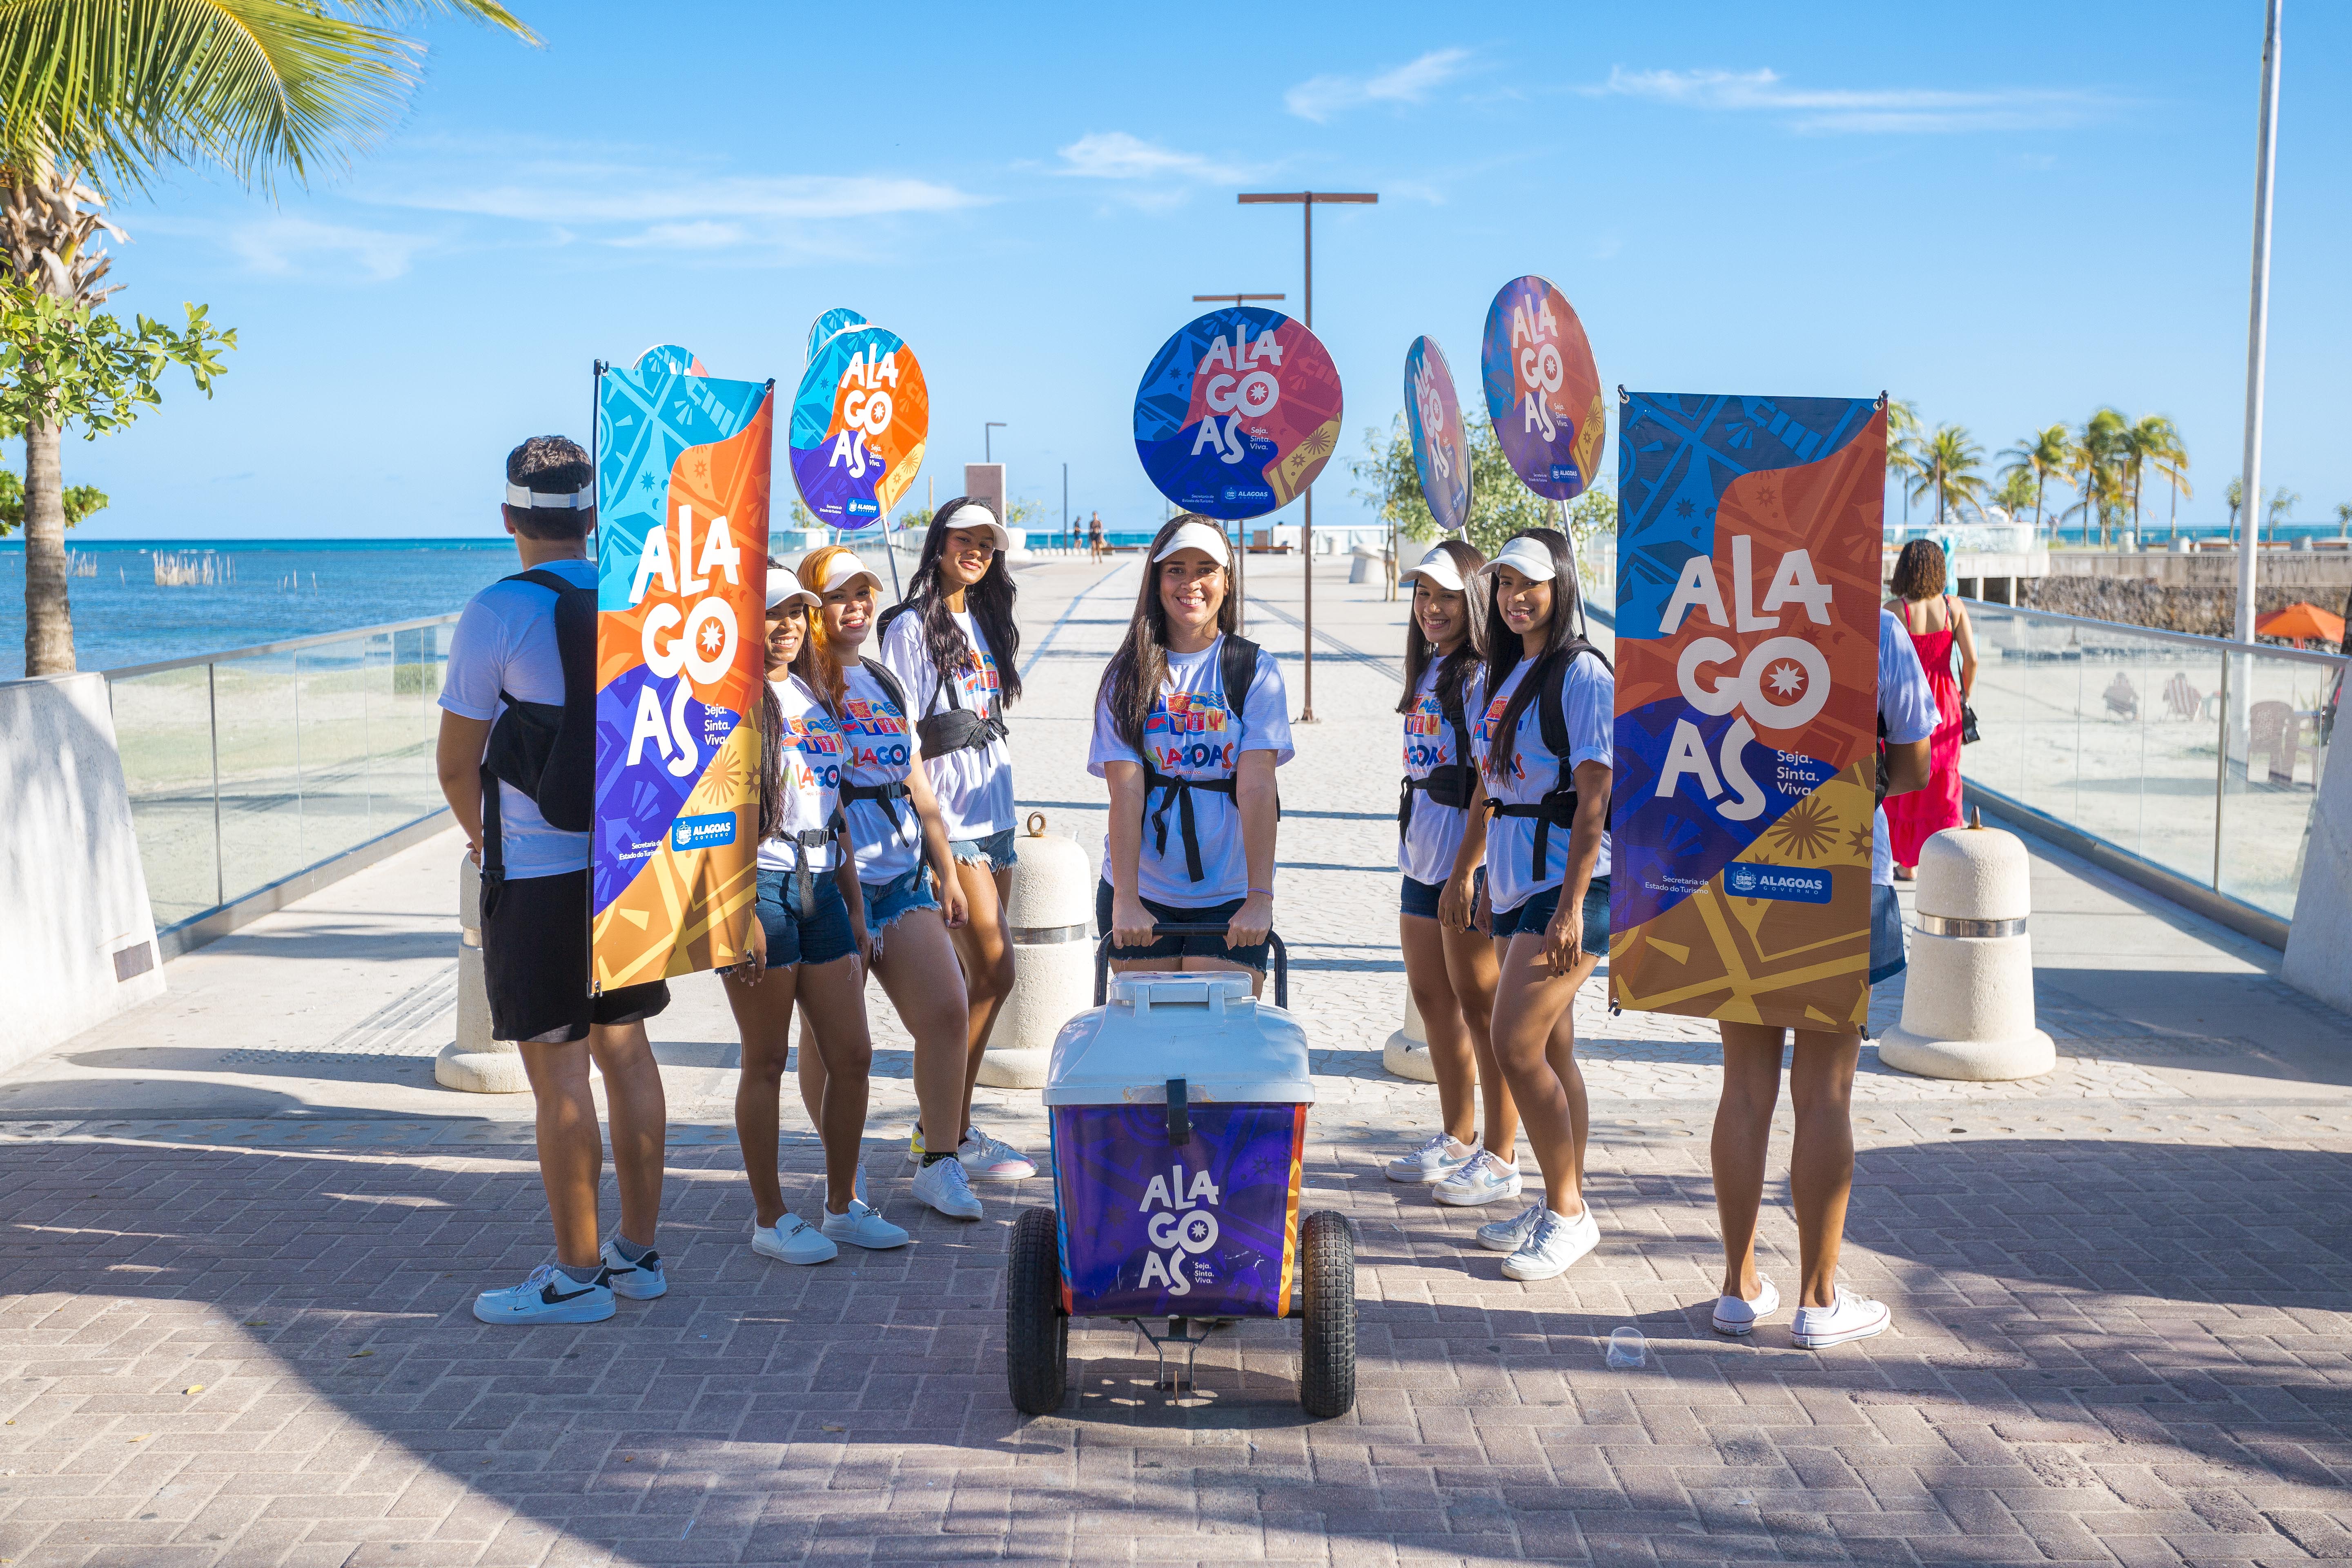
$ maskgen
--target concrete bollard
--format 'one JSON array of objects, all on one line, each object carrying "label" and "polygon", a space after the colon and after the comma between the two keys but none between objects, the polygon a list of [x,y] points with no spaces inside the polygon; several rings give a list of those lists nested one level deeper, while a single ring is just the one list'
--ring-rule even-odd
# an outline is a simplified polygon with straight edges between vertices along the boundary
[{"label": "concrete bollard", "polygon": [[976,1079],[980,1084],[996,1088],[1043,1089],[1052,1043],[1066,1022],[1092,1006],[1095,934],[1093,924],[1095,876],[1085,849],[1066,836],[1046,834],[1045,814],[1032,813],[1015,844],[1017,856],[1006,912],[1013,943],[1014,975],[1012,992],[998,1017]]},{"label": "concrete bollard", "polygon": [[1925,843],[1917,870],[1918,929],[1912,933],[1902,1020],[1879,1041],[1880,1059],[1891,1067],[1923,1076],[1968,1080],[2004,1080],[2040,1076],[2055,1068],[2054,1043],[2035,1023],[2032,963],[2026,920],[2030,911],[2030,857],[2020,838],[1982,826],[1940,831]]},{"label": "concrete bollard", "polygon": [[1436,1082],[1436,1077],[1430,1057],[1424,1025],[1409,985],[1405,996],[1405,1015],[1402,1026],[1387,1039],[1383,1051],[1384,1068],[1392,1076],[1421,1082]]},{"label": "concrete bollard", "polygon": [[517,1044],[493,1038],[485,984],[479,923],[479,872],[469,855],[461,855],[458,880],[458,912],[461,924],[457,1037],[440,1051],[434,1069],[436,1081],[445,1087],[468,1092],[497,1093],[528,1092],[530,1087]]}]

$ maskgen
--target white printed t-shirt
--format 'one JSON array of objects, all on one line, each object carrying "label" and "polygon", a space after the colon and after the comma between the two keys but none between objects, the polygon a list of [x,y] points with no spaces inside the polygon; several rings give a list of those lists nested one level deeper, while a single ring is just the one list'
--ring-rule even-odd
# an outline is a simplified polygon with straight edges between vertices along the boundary
[{"label": "white printed t-shirt", "polygon": [[[501,690],[520,701],[560,706],[565,701],[564,681],[554,622],[555,594],[537,584],[502,580],[481,589],[467,602],[453,631],[439,706],[459,717],[494,722],[505,709]],[[587,869],[592,835],[551,828],[530,796],[503,780],[498,784],[501,858],[506,878],[520,880]],[[594,563],[583,558],[551,562],[541,568],[581,587],[594,587],[598,575]]]},{"label": "white printed t-shirt", "polygon": [[[862,664],[845,668],[846,693],[838,722],[848,754],[843,782],[868,787],[905,780],[916,753],[913,725]],[[921,822],[909,798],[890,801],[859,800],[847,803],[845,812],[860,882],[871,886],[884,884],[904,874],[921,859]]]},{"label": "white printed t-shirt", "polygon": [[[1598,656],[1580,652],[1571,660],[1563,679],[1560,700],[1571,751],[1565,767],[1545,749],[1538,701],[1530,701],[1520,715],[1508,762],[1500,773],[1486,772],[1482,777],[1488,796],[1508,804],[1533,805],[1555,788],[1572,784],[1574,766],[1589,761],[1613,766],[1613,675]],[[1496,912],[1513,910],[1533,895],[1564,883],[1572,831],[1556,824],[1549,833],[1545,866],[1531,866],[1538,821],[1531,816],[1491,816],[1486,851],[1490,903]],[[1538,661],[1523,658],[1484,709],[1473,728],[1473,749],[1482,767],[1495,747],[1495,731],[1511,698]],[[1605,875],[1612,853],[1610,834],[1603,829],[1594,875]]]},{"label": "white printed t-shirt", "polygon": [[[1199,654],[1168,654],[1169,677],[1146,721],[1144,740],[1153,767],[1173,777],[1209,779],[1234,776],[1244,752],[1272,751],[1277,768],[1294,756],[1283,682],[1274,659],[1261,650],[1238,725],[1225,700],[1220,667],[1223,636]],[[1247,860],[1236,803],[1220,793],[1191,791],[1203,879],[1189,879],[1181,827],[1181,805],[1168,802],[1166,853],[1159,852],[1153,818],[1171,793],[1164,790],[1147,794],[1139,868],[1139,898],[1181,908],[1205,908],[1245,898],[1248,890]],[[1092,775],[1103,778],[1108,761],[1142,763],[1145,759],[1123,742],[1113,725],[1106,695],[1098,695],[1087,767]],[[1103,855],[1103,879],[1112,880],[1108,834]]]},{"label": "white printed t-shirt", "polygon": [[[1001,736],[983,748],[965,749],[926,761],[927,776],[937,797],[946,833],[950,840],[974,840],[1015,826],[1014,793],[1008,748]],[[905,688],[917,717],[925,719],[951,708],[924,645],[921,608],[915,606],[894,617],[881,637],[880,657]],[[952,616],[968,646],[965,665],[956,677],[956,689],[965,710],[1002,716],[1002,694],[998,664],[982,633],[969,612]]]},{"label": "white printed t-shirt", "polygon": [[[1886,726],[1889,745],[1930,740],[1939,721],[1936,697],[1910,637],[1893,614],[1881,607],[1878,650],[1878,710]],[[1874,817],[1873,876],[1874,885],[1894,886],[1890,830],[1881,804]]]},{"label": "white printed t-shirt", "polygon": [[[1412,792],[1411,820],[1399,844],[1398,867],[1402,875],[1419,882],[1442,884],[1449,879],[1468,821],[1467,810],[1439,805],[1426,791]],[[1443,660],[1433,658],[1417,689],[1415,710],[1403,716],[1403,773],[1408,779],[1426,779],[1433,770],[1467,762],[1468,758],[1455,755],[1455,729],[1444,713],[1436,692]],[[1482,669],[1475,664],[1461,685],[1465,731],[1479,714]]]},{"label": "white printed t-shirt", "polygon": [[757,848],[757,864],[760,869],[788,872],[797,868],[796,854],[804,854],[811,874],[830,870],[835,867],[835,845],[830,830],[824,845],[802,849],[789,837],[809,829],[829,830],[838,805],[838,794],[846,749],[841,727],[801,679],[789,673],[769,684],[777,696],[782,714],[780,784],[783,799],[777,837],[763,840]]}]

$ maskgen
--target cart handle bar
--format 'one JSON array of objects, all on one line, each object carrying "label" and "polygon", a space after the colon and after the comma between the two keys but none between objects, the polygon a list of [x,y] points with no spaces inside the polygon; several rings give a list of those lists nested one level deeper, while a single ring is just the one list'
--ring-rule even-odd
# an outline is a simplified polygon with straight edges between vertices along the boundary
[{"label": "cart handle bar", "polygon": [[[1287,951],[1280,936],[1270,930],[1266,940],[1272,953],[1276,1006],[1288,1009]],[[1108,964],[1116,933],[1104,933],[1097,944],[1095,958],[1094,1005],[1105,1005],[1108,995]],[[1229,929],[1227,922],[1203,921],[1154,922],[1154,935],[1222,934]]]}]

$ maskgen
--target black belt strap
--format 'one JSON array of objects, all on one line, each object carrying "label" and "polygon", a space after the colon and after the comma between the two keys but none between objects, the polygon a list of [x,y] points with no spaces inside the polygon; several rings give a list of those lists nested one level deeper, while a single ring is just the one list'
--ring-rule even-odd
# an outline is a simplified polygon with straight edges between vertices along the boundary
[{"label": "black belt strap", "polygon": [[894,836],[899,831],[901,825],[897,801],[908,797],[908,788],[903,779],[881,784],[868,785],[857,784],[845,782],[840,786],[839,796],[844,805],[856,801],[868,800],[878,803],[890,823]]},{"label": "black belt strap", "polygon": [[814,917],[814,900],[807,851],[824,847],[833,836],[828,829],[814,828],[782,834],[775,837],[793,844],[797,889],[795,906],[797,918],[804,921]]},{"label": "black belt strap", "polygon": [[[1155,854],[1165,858],[1168,837],[1167,814],[1171,805],[1176,806],[1189,880],[1198,883],[1204,879],[1192,793],[1197,789],[1222,795],[1237,801],[1236,780],[1231,775],[1217,779],[1189,779],[1161,773],[1148,762],[1144,762],[1146,810],[1156,834]],[[1150,809],[1150,796],[1153,791],[1165,792],[1156,813]]]},{"label": "black belt strap", "polygon": [[1573,787],[1548,792],[1538,803],[1525,804],[1506,803],[1489,796],[1486,809],[1495,816],[1535,819],[1537,823],[1530,869],[1531,879],[1540,881],[1547,872],[1549,829],[1556,824],[1564,826],[1572,825],[1579,797]]}]

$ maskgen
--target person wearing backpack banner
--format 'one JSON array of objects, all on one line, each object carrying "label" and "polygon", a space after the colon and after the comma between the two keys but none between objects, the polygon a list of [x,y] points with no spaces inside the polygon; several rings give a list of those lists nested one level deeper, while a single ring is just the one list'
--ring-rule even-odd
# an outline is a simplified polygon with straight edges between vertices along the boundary
[{"label": "person wearing backpack banner", "polygon": [[[1451,926],[1439,919],[1441,900],[1468,823],[1475,785],[1469,717],[1481,710],[1481,665],[1490,589],[1483,555],[1465,541],[1442,541],[1400,579],[1412,595],[1406,634],[1403,777],[1400,792],[1398,862],[1402,878],[1401,945],[1408,984],[1424,1028],[1439,1093],[1442,1127],[1418,1148],[1387,1164],[1390,1180],[1430,1184],[1440,1204],[1481,1204],[1516,1194],[1517,1112],[1492,1051],[1489,1028],[1496,979],[1496,948],[1476,918]],[[1484,1149],[1495,1157],[1457,1182]],[[1499,1172],[1512,1173],[1511,1192],[1504,1193]],[[1473,1118],[1483,1100],[1483,1131]],[[1478,1181],[1490,1165],[1498,1175]]]},{"label": "person wearing backpack banner", "polygon": [[[554,435],[528,439],[508,456],[503,518],[525,569],[474,595],[453,630],[443,689],[436,763],[441,788],[481,870],[480,932],[493,1035],[518,1042],[536,1104],[538,1158],[555,1233],[556,1261],[535,1268],[520,1285],[481,1292],[473,1310],[481,1321],[511,1324],[591,1322],[614,1316],[615,1295],[642,1300],[663,1295],[668,1283],[655,1244],[663,1179],[667,1102],[643,1022],[666,1008],[669,992],[661,981],[591,994],[589,853],[593,816],[597,571],[586,543],[596,520],[592,458],[577,443]],[[588,1073],[592,1058],[605,1084],[620,1199],[619,1229],[599,1246],[598,1203],[604,1145]]]},{"label": "person wearing backpack banner", "polygon": [[[1013,987],[1014,953],[1007,910],[1014,863],[1014,795],[1003,709],[1021,695],[1014,586],[1008,557],[1012,536],[984,502],[960,496],[936,510],[903,602],[882,615],[878,661],[888,668],[910,700],[926,773],[938,805],[970,919],[950,933],[966,984],[969,1046],[957,1154],[971,1177],[1006,1180],[1034,1177],[1037,1169],[1022,1152],[971,1124],[971,1100],[991,1033]],[[910,1135],[909,1160],[921,1160],[925,1129],[919,1125]]]},{"label": "person wearing backpack banner", "polygon": [[[1099,682],[1087,771],[1106,780],[1111,802],[1097,898],[1097,933],[1115,937],[1110,957],[1116,969],[1244,969],[1262,991],[1270,930],[1279,808],[1275,773],[1293,754],[1284,686],[1274,658],[1237,634],[1228,542],[1220,524],[1183,512],[1160,528],[1147,552],[1147,568],[1127,633]],[[1223,932],[1159,934],[1157,922],[1223,923]]]},{"label": "person wearing backpack banner", "polygon": [[[803,558],[797,576],[820,600],[804,658],[808,683],[836,711],[847,751],[840,793],[872,938],[872,969],[914,1040],[914,1083],[922,1126],[953,1126],[961,1119],[968,1051],[968,1001],[950,932],[966,923],[969,907],[956,877],[941,817],[924,768],[917,766],[917,733],[909,696],[886,664],[866,655],[882,580],[845,545],[822,546]],[[978,1220],[984,1211],[955,1148],[925,1151],[912,1184],[915,1197],[949,1217]],[[800,1058],[803,1098],[823,1101],[821,1053],[803,1049]]]},{"label": "person wearing backpack banner", "polygon": [[[1590,1113],[1583,1081],[1574,1057],[1573,999],[1607,946],[1609,817],[1613,737],[1613,669],[1583,636],[1572,549],[1565,534],[1545,527],[1518,532],[1482,571],[1492,579],[1483,710],[1471,736],[1479,768],[1469,821],[1440,910],[1448,922],[1465,921],[1472,906],[1472,869],[1483,858],[1500,968],[1491,1029],[1493,1048],[1542,1173],[1544,1195],[1515,1216],[1479,1227],[1479,1244],[1507,1254],[1501,1269],[1507,1278],[1530,1282],[1556,1277],[1598,1245],[1598,1225],[1580,1194]],[[1496,1198],[1517,1194],[1520,1173],[1484,1152],[1462,1174],[1494,1185]]]}]

